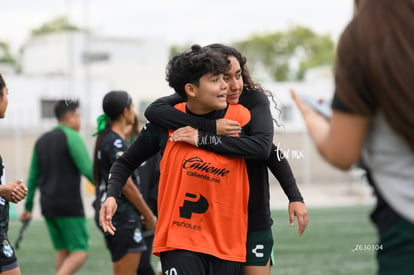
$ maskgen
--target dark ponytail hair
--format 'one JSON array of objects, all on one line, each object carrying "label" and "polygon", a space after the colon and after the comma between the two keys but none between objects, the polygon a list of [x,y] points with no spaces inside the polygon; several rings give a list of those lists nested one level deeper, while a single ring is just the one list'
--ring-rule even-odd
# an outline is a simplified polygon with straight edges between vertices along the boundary
[{"label": "dark ponytail hair", "polygon": [[111,122],[117,119],[123,112],[125,108],[131,108],[132,100],[129,94],[125,91],[111,91],[105,95],[103,99],[102,106],[104,114],[98,117],[98,125],[97,138],[95,144],[93,162],[93,172],[96,188],[98,188],[101,180],[98,162],[98,149],[104,138],[110,131],[111,127]]},{"label": "dark ponytail hair", "polygon": [[132,102],[132,100],[128,93],[125,91],[111,91],[104,96],[102,106],[104,112],[111,120],[115,120],[116,119],[121,115],[125,108],[129,108]]},{"label": "dark ponytail hair", "polygon": [[335,72],[336,94],[345,105],[355,113],[372,118],[378,111],[383,112],[387,120],[394,130],[402,136],[414,152],[414,118],[412,110],[414,105],[414,79],[412,75],[414,68],[414,2],[406,0],[393,1],[389,0],[364,0],[362,6],[358,9],[358,13],[343,32],[338,46]]}]

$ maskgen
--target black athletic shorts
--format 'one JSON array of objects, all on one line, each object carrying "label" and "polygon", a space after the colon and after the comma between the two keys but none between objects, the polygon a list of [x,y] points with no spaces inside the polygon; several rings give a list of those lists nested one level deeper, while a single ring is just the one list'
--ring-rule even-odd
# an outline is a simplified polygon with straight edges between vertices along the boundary
[{"label": "black athletic shorts", "polygon": [[229,261],[220,259],[216,257],[206,254],[183,250],[171,250],[173,251],[162,252],[160,256],[163,274],[176,275],[239,275],[243,274],[243,268],[244,264],[240,262]]},{"label": "black athletic shorts", "polygon": [[115,231],[115,235],[111,235],[107,233],[105,235],[105,239],[106,245],[110,252],[111,256],[112,262],[115,262],[119,260],[129,252],[141,252],[146,250],[147,248],[140,229],[136,228],[137,229],[118,229]]},{"label": "black athletic shorts", "polygon": [[18,265],[17,260],[14,249],[11,244],[7,237],[7,235],[3,233],[0,233],[0,245],[1,243],[0,252],[0,273],[16,268]]}]

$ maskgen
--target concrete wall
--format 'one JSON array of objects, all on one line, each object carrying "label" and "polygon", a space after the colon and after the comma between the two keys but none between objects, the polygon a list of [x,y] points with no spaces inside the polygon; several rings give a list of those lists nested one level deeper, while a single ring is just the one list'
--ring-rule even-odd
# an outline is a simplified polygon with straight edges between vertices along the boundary
[{"label": "concrete wall", "polygon": [[22,75],[27,76],[47,77],[56,76],[66,78],[70,86],[69,90],[71,94],[85,94],[84,89],[88,90],[97,81],[106,81],[108,88],[105,92],[115,89],[127,90],[133,98],[137,106],[145,106],[147,102],[171,93],[165,78],[165,68],[167,64],[169,55],[169,48],[163,38],[116,38],[96,36],[81,32],[62,32],[33,37],[25,44],[22,59]]},{"label": "concrete wall", "polygon": [[[274,143],[277,144],[288,160],[291,166],[298,183],[299,184],[325,183],[336,182],[349,182],[353,180],[353,174],[349,172],[344,172],[333,167],[321,158],[306,133],[286,133],[278,134],[274,139]],[[39,130],[32,130],[22,131],[13,130],[6,132],[0,132],[0,152],[5,162],[6,166],[7,180],[11,180],[21,178],[26,179],[33,147],[36,139],[44,132]],[[83,129],[81,133],[87,145],[90,155],[92,155],[94,142],[95,140],[91,135],[95,129]],[[274,177],[270,176],[271,180],[274,181]]]}]

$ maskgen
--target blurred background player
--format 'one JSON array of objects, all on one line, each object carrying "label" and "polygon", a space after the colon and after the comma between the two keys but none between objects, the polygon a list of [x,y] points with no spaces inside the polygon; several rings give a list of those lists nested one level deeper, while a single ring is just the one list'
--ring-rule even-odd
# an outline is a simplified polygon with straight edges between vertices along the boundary
[{"label": "blurred background player", "polygon": [[[115,235],[104,233],[106,245],[111,254],[111,258],[113,263],[113,274],[120,275],[131,275],[136,273],[141,256],[141,253],[147,249],[142,233],[143,229],[141,223],[141,213],[145,219],[147,229],[154,229],[155,225],[156,219],[150,209],[145,202],[138,188],[138,178],[134,172],[131,177],[129,177],[120,197],[118,210],[112,219],[117,228]],[[96,140],[94,156],[94,179],[97,184],[96,193],[96,199],[94,203],[96,223],[99,228],[99,210],[107,195],[107,187],[110,169],[115,160],[125,152],[129,145],[126,133],[131,131],[130,127],[137,121],[131,97],[126,91],[111,91],[104,96],[102,106],[104,113],[98,119],[98,135]]]},{"label": "blurred background player", "polygon": [[81,175],[85,176],[89,181],[93,182],[92,171],[92,164],[84,142],[79,132],[81,125],[78,101],[59,100],[55,106],[54,110],[58,125],[48,132],[44,134],[37,140],[33,150],[28,180],[28,193],[25,205],[25,210],[19,218],[23,221],[32,218],[33,201],[36,189],[39,188],[41,212],[44,217],[56,253],[55,266],[57,275],[66,275],[73,274],[83,265],[87,258],[89,233],[85,216],[81,194]]}]

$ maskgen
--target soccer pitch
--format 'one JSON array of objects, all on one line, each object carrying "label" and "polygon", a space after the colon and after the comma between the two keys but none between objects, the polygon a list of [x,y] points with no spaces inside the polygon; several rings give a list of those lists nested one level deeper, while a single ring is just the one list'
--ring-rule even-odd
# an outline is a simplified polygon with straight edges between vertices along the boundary
[{"label": "soccer pitch", "polygon": [[[310,223],[303,237],[297,237],[297,227],[291,228],[288,222],[287,210],[278,210],[271,212],[274,220],[273,233],[275,241],[275,252],[276,266],[272,268],[272,275],[294,275],[298,274],[317,275],[364,275],[375,274],[375,252],[371,250],[364,250],[353,251],[357,245],[371,245],[376,243],[376,232],[369,220],[368,216],[372,207],[366,206],[359,206],[355,207],[321,208],[309,208]],[[54,252],[43,220],[36,220],[31,222],[16,253],[22,270],[22,274],[35,275],[41,275],[54,274]],[[92,219],[89,219],[89,226],[91,238],[90,245],[90,254],[86,263],[77,274],[79,275],[112,274],[112,269],[109,254],[104,244],[102,234],[98,230]],[[21,225],[19,221],[13,219],[10,223],[9,238],[14,243]]]}]

